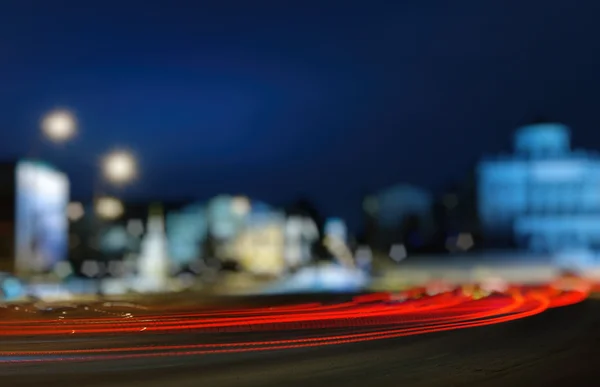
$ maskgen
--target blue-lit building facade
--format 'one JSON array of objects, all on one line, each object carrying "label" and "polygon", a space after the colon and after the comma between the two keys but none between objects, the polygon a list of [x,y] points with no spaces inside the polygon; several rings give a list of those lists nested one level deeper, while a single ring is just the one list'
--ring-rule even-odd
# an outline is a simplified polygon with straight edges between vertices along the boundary
[{"label": "blue-lit building facade", "polygon": [[536,252],[556,252],[573,249],[600,248],[600,156],[591,152],[571,150],[570,129],[559,123],[538,123],[519,128],[514,139],[514,154],[485,159],[478,165],[478,209],[482,230],[488,241],[504,242],[513,241],[520,247]]}]

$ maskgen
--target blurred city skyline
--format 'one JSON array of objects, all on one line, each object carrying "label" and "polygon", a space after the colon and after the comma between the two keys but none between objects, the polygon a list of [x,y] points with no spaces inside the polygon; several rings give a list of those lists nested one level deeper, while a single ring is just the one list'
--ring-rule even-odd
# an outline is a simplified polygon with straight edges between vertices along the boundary
[{"label": "blurred city skyline", "polygon": [[0,46],[5,60],[0,61],[0,159],[29,155],[36,144],[41,116],[54,107],[70,108],[77,117],[81,129],[73,141],[60,147],[44,142],[35,151],[70,174],[74,197],[91,197],[95,164],[105,151],[122,146],[132,149],[140,160],[140,179],[120,193],[127,199],[206,199],[221,193],[241,193],[279,205],[303,197],[311,199],[325,215],[345,217],[353,227],[359,222],[362,196],[398,183],[409,183],[435,191],[449,182],[462,180],[482,155],[509,151],[513,130],[540,114],[570,126],[574,132],[574,146],[600,150],[600,119],[595,112],[595,95],[600,83],[596,70],[600,61],[597,18],[600,5],[589,0],[570,5],[557,1],[533,1],[491,4],[473,1],[387,4],[344,1],[289,3],[261,2],[231,7],[226,2],[210,5],[154,1],[74,2],[10,1],[0,5]]}]

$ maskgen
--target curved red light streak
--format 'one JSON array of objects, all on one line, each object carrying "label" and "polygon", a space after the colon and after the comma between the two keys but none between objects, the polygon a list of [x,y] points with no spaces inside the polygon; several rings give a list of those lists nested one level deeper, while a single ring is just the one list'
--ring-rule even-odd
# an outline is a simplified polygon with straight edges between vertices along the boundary
[{"label": "curved red light streak", "polygon": [[[0,319],[0,337],[82,335],[88,337],[107,334],[140,335],[151,333],[179,333],[192,331],[199,333],[240,332],[266,332],[294,330],[294,339],[261,340],[248,340],[236,342],[198,343],[179,345],[150,345],[31,351],[0,351],[0,363],[17,363],[100,360],[194,355],[277,350],[369,341],[489,325],[518,319],[541,313],[550,308],[565,306],[584,300],[589,295],[590,285],[578,282],[567,290],[560,290],[558,286],[512,287],[502,294],[474,295],[461,289],[432,296],[421,296],[423,289],[411,290],[400,295],[404,301],[395,301],[396,297],[388,293],[377,293],[358,296],[348,302],[326,305],[315,303],[272,307],[218,310],[209,311],[175,310],[159,313],[149,310],[132,317],[129,313],[112,317],[69,317],[61,319]],[[346,332],[334,334],[333,329],[342,329]]]}]

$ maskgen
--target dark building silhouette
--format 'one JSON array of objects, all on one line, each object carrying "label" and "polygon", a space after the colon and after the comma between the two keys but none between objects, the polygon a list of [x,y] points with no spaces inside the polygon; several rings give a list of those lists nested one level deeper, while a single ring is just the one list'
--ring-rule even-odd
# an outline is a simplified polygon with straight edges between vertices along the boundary
[{"label": "dark building silhouette", "polygon": [[15,215],[15,189],[16,179],[15,172],[16,162],[2,162],[0,165],[0,271],[7,271],[11,272],[14,270],[15,250],[15,226],[16,222]]},{"label": "dark building silhouette", "polygon": [[433,234],[432,197],[427,191],[408,185],[396,185],[365,198],[363,205],[365,220],[364,224],[365,230],[363,238],[370,247],[382,252],[387,252],[392,245],[403,243],[408,251],[416,252],[421,250],[428,245]]},{"label": "dark building silhouette", "polygon": [[477,210],[477,183],[476,168],[471,168],[465,179],[461,181],[446,184],[441,193],[436,199],[433,207],[433,211],[436,228],[434,240],[432,244],[433,250],[440,252],[447,252],[446,243],[449,238],[456,237],[458,234],[465,233],[472,235],[474,242],[474,249],[481,247],[481,234]]}]

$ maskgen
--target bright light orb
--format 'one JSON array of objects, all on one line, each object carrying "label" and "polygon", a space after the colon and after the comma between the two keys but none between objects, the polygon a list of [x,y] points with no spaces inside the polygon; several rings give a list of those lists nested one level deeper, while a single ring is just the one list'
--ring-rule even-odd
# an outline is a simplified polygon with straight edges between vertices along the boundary
[{"label": "bright light orb", "polygon": [[97,215],[103,219],[112,220],[119,218],[124,212],[124,207],[121,201],[115,198],[109,197],[102,197],[97,200],[95,208]]},{"label": "bright light orb", "polygon": [[43,118],[42,123],[42,130],[45,137],[55,142],[64,142],[72,138],[76,133],[76,121],[74,116],[70,112],[63,110],[58,110],[50,113]]},{"label": "bright light orb", "polygon": [[125,151],[115,151],[104,158],[102,166],[105,178],[114,183],[120,184],[128,182],[134,179],[137,173],[137,168],[136,161],[132,154]]},{"label": "bright light orb", "polygon": [[83,206],[82,203],[78,202],[72,202],[68,204],[67,209],[67,217],[68,217],[70,221],[74,222],[80,219],[85,215],[85,211]]}]

